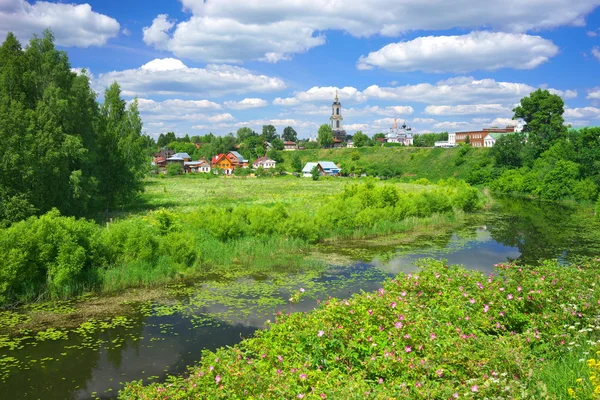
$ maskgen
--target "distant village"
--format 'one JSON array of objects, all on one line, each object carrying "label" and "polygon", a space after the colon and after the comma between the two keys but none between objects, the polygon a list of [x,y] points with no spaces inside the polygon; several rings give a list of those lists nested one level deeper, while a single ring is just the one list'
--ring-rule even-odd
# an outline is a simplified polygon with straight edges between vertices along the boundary
[{"label": "distant village", "polygon": [[[187,152],[176,152],[167,148],[163,149],[153,155],[152,163],[157,173],[166,173],[168,165],[177,165],[183,173],[208,173],[232,175],[236,169],[271,170],[277,168],[277,161],[270,158],[266,155],[257,158],[251,163],[236,150],[214,155],[210,160],[204,158],[194,161]],[[506,135],[523,132],[525,126],[520,123],[514,126],[484,128],[477,131],[471,131],[448,133],[448,139],[434,142],[433,147],[444,148],[452,148],[464,143],[474,147],[493,147],[499,138]],[[356,148],[355,143],[347,134],[343,126],[342,107],[337,92],[332,107],[330,122],[332,137],[331,148]],[[410,127],[404,122],[400,126],[395,118],[394,123],[387,133],[377,135],[372,139],[380,146],[414,146],[415,138]],[[332,161],[313,161],[305,164],[301,172],[302,177],[312,177],[315,171],[324,176],[338,176],[341,172],[341,168]],[[305,150],[301,141],[285,141],[282,146],[284,151]],[[265,150],[273,149],[271,143],[265,142]],[[313,137],[307,142],[316,142],[317,138]]]}]

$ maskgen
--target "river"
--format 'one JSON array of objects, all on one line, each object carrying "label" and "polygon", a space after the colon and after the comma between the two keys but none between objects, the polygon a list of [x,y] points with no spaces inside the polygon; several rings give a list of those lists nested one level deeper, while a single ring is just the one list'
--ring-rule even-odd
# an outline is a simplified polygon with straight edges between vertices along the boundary
[{"label": "river", "polygon": [[[12,350],[8,347],[0,348],[0,399],[79,399],[115,397],[124,382],[142,379],[146,382],[161,381],[168,374],[184,373],[187,366],[199,361],[202,350],[232,345],[251,335],[278,312],[303,312],[312,310],[319,301],[328,297],[347,297],[362,290],[369,291],[379,288],[382,281],[399,273],[415,270],[417,260],[429,257],[448,260],[448,264],[461,264],[468,268],[493,273],[494,264],[513,260],[534,265],[542,259],[558,259],[563,262],[574,261],[578,256],[600,256],[600,223],[594,220],[590,212],[580,208],[509,198],[496,198],[492,207],[484,212],[468,216],[461,226],[422,236],[412,241],[384,238],[321,247],[319,251],[337,254],[346,261],[341,265],[331,264],[324,269],[264,276],[251,276],[225,281],[208,281],[185,285],[172,285],[170,297],[159,301],[132,303],[129,312],[107,321],[92,321],[76,330],[56,334],[51,331],[35,338],[21,340]],[[298,303],[290,303],[289,296],[302,296]]]}]

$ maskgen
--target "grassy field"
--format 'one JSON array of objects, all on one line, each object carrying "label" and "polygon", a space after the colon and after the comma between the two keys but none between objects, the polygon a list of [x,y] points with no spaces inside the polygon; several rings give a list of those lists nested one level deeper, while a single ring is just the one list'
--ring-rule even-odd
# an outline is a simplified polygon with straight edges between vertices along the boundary
[{"label": "grassy field", "polygon": [[[173,211],[182,212],[188,212],[198,207],[210,205],[218,206],[261,205],[269,206],[280,203],[290,207],[296,207],[313,209],[328,198],[342,192],[345,186],[359,181],[351,178],[340,178],[322,179],[317,181],[307,178],[286,177],[270,178],[230,178],[206,179],[198,175],[186,175],[171,177],[152,177],[147,179],[145,183],[145,190],[137,202],[128,209],[130,214],[144,213],[161,208],[167,208]],[[418,192],[427,190],[427,186],[404,183],[398,185],[403,191]]]},{"label": "grassy field", "polygon": [[332,161],[343,166],[359,165],[366,167],[373,165],[385,165],[399,168],[404,178],[426,178],[432,181],[454,177],[458,179],[466,179],[473,167],[480,165],[487,165],[490,161],[488,148],[469,148],[468,154],[462,157],[459,154],[459,148],[452,148],[448,149],[436,148],[396,147],[391,148],[375,147],[366,147],[354,149],[332,149],[306,150],[294,152],[283,152],[285,169],[292,172],[291,160],[294,153],[298,154],[303,164],[310,161]]}]

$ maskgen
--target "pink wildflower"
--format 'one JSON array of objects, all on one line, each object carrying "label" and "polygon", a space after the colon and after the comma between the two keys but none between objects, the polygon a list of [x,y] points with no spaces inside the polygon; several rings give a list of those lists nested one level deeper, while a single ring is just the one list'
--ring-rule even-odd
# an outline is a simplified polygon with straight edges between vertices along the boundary
[{"label": "pink wildflower", "polygon": [[513,299],[513,295],[512,294],[508,294],[507,297],[508,300],[512,300]]},{"label": "pink wildflower", "polygon": [[307,378],[307,374],[303,373],[304,374],[300,374],[299,378],[301,379],[305,379]]},{"label": "pink wildflower", "polygon": [[373,310],[369,309],[371,310],[368,310],[368,314],[371,315],[373,314]]},{"label": "pink wildflower", "polygon": [[489,310],[489,306],[486,304],[485,304],[483,309],[484,313],[487,313]]},{"label": "pink wildflower", "polygon": [[390,304],[391,308],[396,308],[397,305],[396,302],[393,302]]},{"label": "pink wildflower", "polygon": [[472,298],[468,301],[472,304],[475,304],[476,300],[473,298]]},{"label": "pink wildflower", "polygon": [[326,399],[327,398],[326,394],[322,393],[321,392],[320,396],[322,399]]},{"label": "pink wildflower", "polygon": [[319,330],[318,333],[318,337],[322,337],[323,336],[325,332],[323,330]]},{"label": "pink wildflower", "polygon": [[400,329],[404,326],[403,325],[402,322],[397,322],[394,324],[395,328]]},{"label": "pink wildflower", "polygon": [[430,336],[431,340],[435,340],[437,336],[436,335],[435,333],[431,333]]},{"label": "pink wildflower", "polygon": [[215,378],[216,383],[218,384],[221,380],[221,376],[219,375],[218,374]]},{"label": "pink wildflower", "polygon": [[455,398],[459,398],[459,394],[458,393],[454,393],[453,396]]},{"label": "pink wildflower", "polygon": [[277,356],[277,357],[279,361],[279,362],[283,362],[283,357],[281,356]]},{"label": "pink wildflower", "polygon": [[474,392],[478,392],[478,387],[479,386],[475,385],[471,387],[471,391]]},{"label": "pink wildflower", "polygon": [[412,350],[411,346],[406,346],[405,348],[405,352],[408,353],[412,352]]},{"label": "pink wildflower", "polygon": [[302,393],[301,393],[297,395],[297,398],[302,399],[306,396]]},{"label": "pink wildflower", "polygon": [[398,317],[400,319],[398,320],[402,320],[401,321],[405,319],[404,315],[403,314]]},{"label": "pink wildflower", "polygon": [[303,292],[304,294],[305,290],[304,288],[300,288],[299,290],[302,294]]},{"label": "pink wildflower", "polygon": [[378,381],[379,384],[383,384],[384,383],[383,378],[379,378]]}]

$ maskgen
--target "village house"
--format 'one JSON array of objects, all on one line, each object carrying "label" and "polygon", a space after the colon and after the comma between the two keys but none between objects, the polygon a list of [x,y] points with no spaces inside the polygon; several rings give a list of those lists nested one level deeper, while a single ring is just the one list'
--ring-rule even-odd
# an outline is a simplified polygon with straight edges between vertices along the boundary
[{"label": "village house", "polygon": [[268,169],[275,168],[276,166],[276,161],[272,160],[267,157],[260,157],[253,162],[252,167],[255,169],[259,168]]},{"label": "village house", "polygon": [[517,128],[514,126],[508,126],[505,128],[485,128],[479,131],[455,132],[455,144],[465,143],[468,136],[471,147],[485,147],[485,142],[484,140],[487,135],[491,133],[494,134],[503,134],[514,133]]},{"label": "village house", "polygon": [[334,163],[329,161],[321,161],[317,162],[308,162],[302,170],[302,177],[312,177],[312,171],[314,167],[317,167],[321,176],[338,176],[341,172],[341,168]]},{"label": "village house", "polygon": [[225,154],[218,154],[218,155],[212,158],[211,160],[211,164],[213,169],[223,170],[225,174],[229,175],[233,172],[234,168],[234,167],[230,160],[227,158]]},{"label": "village house", "polygon": [[288,141],[284,142],[284,151],[293,151],[298,150],[298,147],[296,143],[292,141]]},{"label": "village house", "polygon": [[184,153],[176,153],[170,158],[178,158],[182,159],[186,162],[187,162],[191,161],[191,157],[188,153],[182,152]]},{"label": "village house", "polygon": [[184,172],[189,173],[210,173],[211,171],[211,167],[209,163],[204,159],[202,159],[198,161],[184,162]]},{"label": "village house", "polygon": [[334,137],[333,144],[333,148],[343,148],[344,146],[344,144],[342,140],[335,138]]},{"label": "village house", "polygon": [[226,156],[229,160],[234,168],[247,168],[249,165],[249,161],[242,156],[239,152],[235,151],[231,151],[226,154]]},{"label": "village house", "polygon": [[353,141],[348,141],[347,144],[347,148],[354,148],[354,144]]}]

